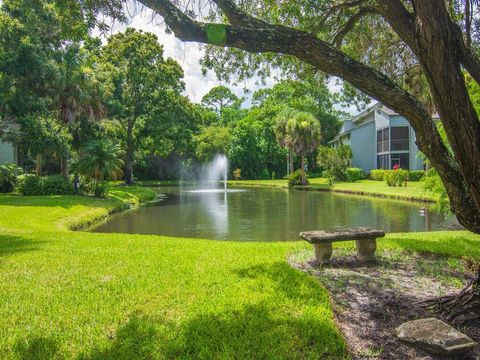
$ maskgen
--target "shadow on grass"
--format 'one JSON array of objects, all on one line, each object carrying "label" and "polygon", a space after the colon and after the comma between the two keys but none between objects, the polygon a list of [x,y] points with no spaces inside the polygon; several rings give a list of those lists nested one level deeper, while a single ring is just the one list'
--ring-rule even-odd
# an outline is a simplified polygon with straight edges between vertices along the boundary
[{"label": "shadow on grass", "polygon": [[286,264],[276,263],[272,265],[245,268],[238,272],[239,281],[249,281],[249,279],[262,277],[269,282],[273,280],[274,290],[279,292],[279,296],[269,300],[265,299],[232,308],[205,309],[198,314],[184,320],[164,322],[160,319],[140,314],[131,317],[129,321],[117,331],[114,337],[106,347],[96,349],[89,354],[85,354],[81,359],[151,359],[155,358],[176,359],[285,359],[305,358],[340,359],[347,357],[343,339],[332,322],[331,313],[326,302],[326,292],[315,279],[295,270]]},{"label": "shadow on grass", "polygon": [[59,350],[59,345],[57,341],[52,338],[39,336],[28,340],[23,339],[17,342],[14,349],[18,359],[27,360],[39,360],[52,359]]},{"label": "shadow on grass", "polygon": [[152,359],[156,358],[175,359],[268,359],[305,358],[340,359],[345,356],[343,340],[337,333],[330,320],[311,317],[300,318],[292,316],[280,316],[267,304],[248,305],[241,310],[229,310],[219,313],[209,313],[200,315],[177,325],[159,323],[155,319],[139,315],[134,317],[116,333],[115,338],[106,349],[94,350],[91,354],[80,357],[82,360],[125,359]]},{"label": "shadow on grass", "polygon": [[20,236],[8,235],[0,235],[0,257],[11,255],[20,252],[24,252],[37,250],[39,246],[42,242],[34,240],[24,237]]}]

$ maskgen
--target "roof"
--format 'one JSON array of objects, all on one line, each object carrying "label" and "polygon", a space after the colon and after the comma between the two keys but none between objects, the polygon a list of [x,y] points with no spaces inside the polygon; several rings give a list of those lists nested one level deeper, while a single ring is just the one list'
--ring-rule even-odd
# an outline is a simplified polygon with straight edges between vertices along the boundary
[{"label": "roof", "polygon": [[354,123],[359,121],[370,115],[370,114],[376,110],[383,112],[388,115],[390,116],[394,115],[398,115],[396,112],[390,109],[384,105],[378,102],[367,108],[355,116],[350,120]]},{"label": "roof", "polygon": [[333,143],[337,141],[344,135],[350,132],[356,128],[356,124],[355,124],[369,116],[372,112],[377,111],[381,111],[389,116],[398,115],[396,112],[390,109],[381,103],[377,102],[356,115],[352,119],[343,121],[341,128],[338,135],[331,141],[328,143]]}]

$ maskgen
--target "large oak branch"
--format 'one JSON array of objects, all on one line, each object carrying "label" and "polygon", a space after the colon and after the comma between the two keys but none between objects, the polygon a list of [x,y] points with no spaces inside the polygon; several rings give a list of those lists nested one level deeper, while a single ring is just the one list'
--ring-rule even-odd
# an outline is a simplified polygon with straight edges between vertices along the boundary
[{"label": "large oak branch", "polygon": [[[301,60],[326,73],[338,76],[408,119],[416,133],[418,147],[430,160],[432,164],[440,173],[449,193],[453,209],[471,208],[474,204],[466,191],[463,178],[457,163],[445,146],[434,123],[425,107],[416,98],[380,72],[355,60],[326,42],[308,33],[288,27],[249,20],[248,15],[232,8],[233,4],[230,0],[215,0],[227,13],[227,17],[241,26],[197,22],[188,17],[168,0],[138,0],[164,17],[166,23],[179,39],[183,40],[236,48],[255,53],[273,52],[294,56]],[[390,14],[406,15],[401,26],[397,26],[397,30],[406,38],[409,45],[416,46],[414,39],[415,29],[411,15],[407,13],[405,8],[397,5],[402,3],[395,0],[385,0],[390,6],[381,9]],[[461,222],[465,224],[469,222],[468,217],[456,212]],[[475,229],[480,231],[480,227]]]}]

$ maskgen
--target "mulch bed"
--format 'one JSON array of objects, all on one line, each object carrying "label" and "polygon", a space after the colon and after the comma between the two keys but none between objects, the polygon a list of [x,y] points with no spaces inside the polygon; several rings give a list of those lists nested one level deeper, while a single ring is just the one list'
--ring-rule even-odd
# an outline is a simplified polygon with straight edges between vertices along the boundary
[{"label": "mulch bed", "polygon": [[[334,252],[331,264],[320,267],[313,257],[313,252],[304,251],[290,255],[289,262],[293,267],[317,277],[330,292],[337,323],[345,338],[353,359],[440,359],[440,357],[428,357],[428,354],[399,341],[395,336],[395,328],[404,322],[415,319],[436,316],[417,304],[423,300],[444,295],[457,293],[460,287],[469,280],[470,276],[456,260],[454,266],[448,258],[435,255],[401,252],[385,252],[378,254],[378,261],[374,263],[359,263],[352,252],[344,251],[339,255]],[[480,322],[458,329],[476,341],[480,341]],[[455,359],[480,359],[480,345],[474,351],[463,357],[456,356]]]}]

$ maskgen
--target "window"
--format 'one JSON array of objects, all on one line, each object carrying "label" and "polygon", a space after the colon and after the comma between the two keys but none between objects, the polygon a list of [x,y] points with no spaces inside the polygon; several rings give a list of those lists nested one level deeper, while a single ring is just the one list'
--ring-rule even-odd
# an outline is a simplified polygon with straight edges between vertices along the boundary
[{"label": "window", "polygon": [[384,128],[386,129],[378,130],[377,133],[377,153],[387,152],[391,149],[389,149],[389,145],[390,133],[389,128]]},{"label": "window", "polygon": [[391,168],[393,169],[395,165],[398,165],[400,168],[409,170],[409,153],[392,153],[391,156]]},{"label": "window", "polygon": [[383,154],[385,155],[378,155],[377,158],[377,169],[389,169],[389,155],[387,154]]},{"label": "window", "polygon": [[407,127],[392,127],[391,130],[391,151],[408,151],[409,149],[409,128]]}]

